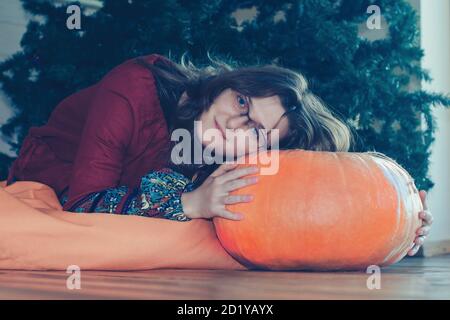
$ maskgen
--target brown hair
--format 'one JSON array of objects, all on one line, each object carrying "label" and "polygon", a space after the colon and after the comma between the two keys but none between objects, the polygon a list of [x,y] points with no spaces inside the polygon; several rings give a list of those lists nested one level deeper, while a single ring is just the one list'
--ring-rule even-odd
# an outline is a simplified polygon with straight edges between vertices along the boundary
[{"label": "brown hair", "polygon": [[[279,142],[279,149],[300,149],[322,151],[348,151],[353,140],[349,127],[326,107],[323,101],[309,90],[305,77],[299,72],[273,64],[268,65],[240,66],[235,62],[214,59],[207,53],[211,64],[203,67],[198,67],[186,59],[186,52],[181,58],[180,63],[157,60],[152,66],[141,59],[137,61],[151,70],[155,78],[162,107],[168,123],[170,131],[179,128],[187,128],[192,134],[194,121],[198,119],[202,113],[208,109],[223,90],[230,88],[244,95],[251,97],[268,97],[278,95],[286,111],[284,115],[289,119],[289,134]],[[219,165],[174,165],[175,169],[191,177],[196,173],[202,172],[201,182]],[[186,92],[186,97],[180,100],[182,92]]]}]

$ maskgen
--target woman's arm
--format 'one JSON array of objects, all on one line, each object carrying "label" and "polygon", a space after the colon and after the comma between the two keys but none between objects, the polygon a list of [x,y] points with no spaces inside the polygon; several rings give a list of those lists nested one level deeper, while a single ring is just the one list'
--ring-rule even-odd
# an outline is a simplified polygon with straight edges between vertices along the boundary
[{"label": "woman's arm", "polygon": [[68,199],[63,208],[67,211],[73,211],[72,207],[81,200],[93,193],[118,186],[123,168],[123,163],[127,148],[131,140],[134,126],[135,125],[131,106],[126,97],[102,84],[97,87],[83,130],[74,162],[69,183],[68,194]]},{"label": "woman's arm", "polygon": [[[159,157],[158,147],[165,147],[162,137],[165,124],[161,123],[165,119],[159,103],[157,89],[154,79],[148,69],[136,64],[135,59],[130,59],[113,69],[98,82],[89,101],[88,112],[75,156],[68,185],[68,200],[62,208],[67,211],[72,211],[74,206],[92,193],[123,185],[134,185],[136,179],[147,171],[136,172],[136,167],[132,173],[124,167],[126,156],[130,157],[142,155],[137,148],[142,143],[150,143],[153,136],[156,147],[150,149],[155,153],[153,158],[149,158],[148,169],[159,168],[163,165],[163,159]],[[153,63],[160,55],[151,55],[145,58],[149,63]],[[118,208],[122,208],[124,203],[120,203]],[[140,174],[132,178],[133,173]],[[160,155],[165,159],[164,152]],[[130,154],[133,152],[139,152],[139,154]],[[141,159],[135,159],[137,164]],[[169,138],[166,143],[170,143]]]},{"label": "woman's arm", "polygon": [[[74,212],[97,213],[109,213],[133,215],[162,218],[180,221],[187,221],[191,220],[184,215],[181,199],[182,193],[192,191],[192,184],[190,180],[181,174],[165,167],[164,169],[153,171],[142,177],[140,186],[131,192],[127,186],[123,186],[108,188],[104,190],[92,193],[84,197],[73,209]],[[123,210],[119,210],[118,205],[124,200]],[[63,205],[66,201],[66,197],[59,199]]]}]

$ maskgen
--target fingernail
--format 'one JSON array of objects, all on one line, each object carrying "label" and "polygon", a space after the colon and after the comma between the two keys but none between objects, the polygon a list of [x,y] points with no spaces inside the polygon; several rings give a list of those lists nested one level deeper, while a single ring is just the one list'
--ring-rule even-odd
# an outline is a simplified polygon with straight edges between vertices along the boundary
[{"label": "fingernail", "polygon": [[256,183],[258,181],[258,177],[251,177],[250,180],[251,183]]}]

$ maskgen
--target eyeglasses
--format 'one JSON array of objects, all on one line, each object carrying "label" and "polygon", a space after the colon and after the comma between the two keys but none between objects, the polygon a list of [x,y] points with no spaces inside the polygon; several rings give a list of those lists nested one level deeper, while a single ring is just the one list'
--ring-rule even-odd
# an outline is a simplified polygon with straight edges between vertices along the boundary
[{"label": "eyeglasses", "polygon": [[[298,109],[298,105],[292,105],[290,108],[283,113],[275,124],[272,129],[269,129],[267,133],[267,138],[265,142],[263,143],[270,148],[271,144],[271,134],[272,130],[276,128],[282,119],[290,113]],[[245,99],[249,106],[248,109],[247,113],[245,114],[251,122],[256,123],[258,123],[252,119],[251,118],[249,114],[250,108],[251,105],[253,108],[253,105],[250,97],[244,96]],[[259,146],[259,141],[261,136],[266,137],[260,133],[260,130],[267,130],[263,125],[260,125],[258,129],[258,127],[254,127],[255,133],[257,137],[258,144]]]}]

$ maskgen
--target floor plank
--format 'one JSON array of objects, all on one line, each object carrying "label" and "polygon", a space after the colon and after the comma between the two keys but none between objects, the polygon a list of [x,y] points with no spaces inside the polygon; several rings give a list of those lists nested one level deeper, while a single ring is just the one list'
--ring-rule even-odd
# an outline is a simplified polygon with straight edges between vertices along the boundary
[{"label": "floor plank", "polygon": [[408,258],[395,265],[381,269],[381,289],[368,290],[366,282],[370,274],[359,272],[289,272],[202,270],[154,270],[134,272],[81,271],[81,289],[69,290],[66,286],[68,274],[63,271],[20,271],[0,270],[0,299],[222,299],[226,300],[245,299],[450,299],[450,255],[430,258]]}]

